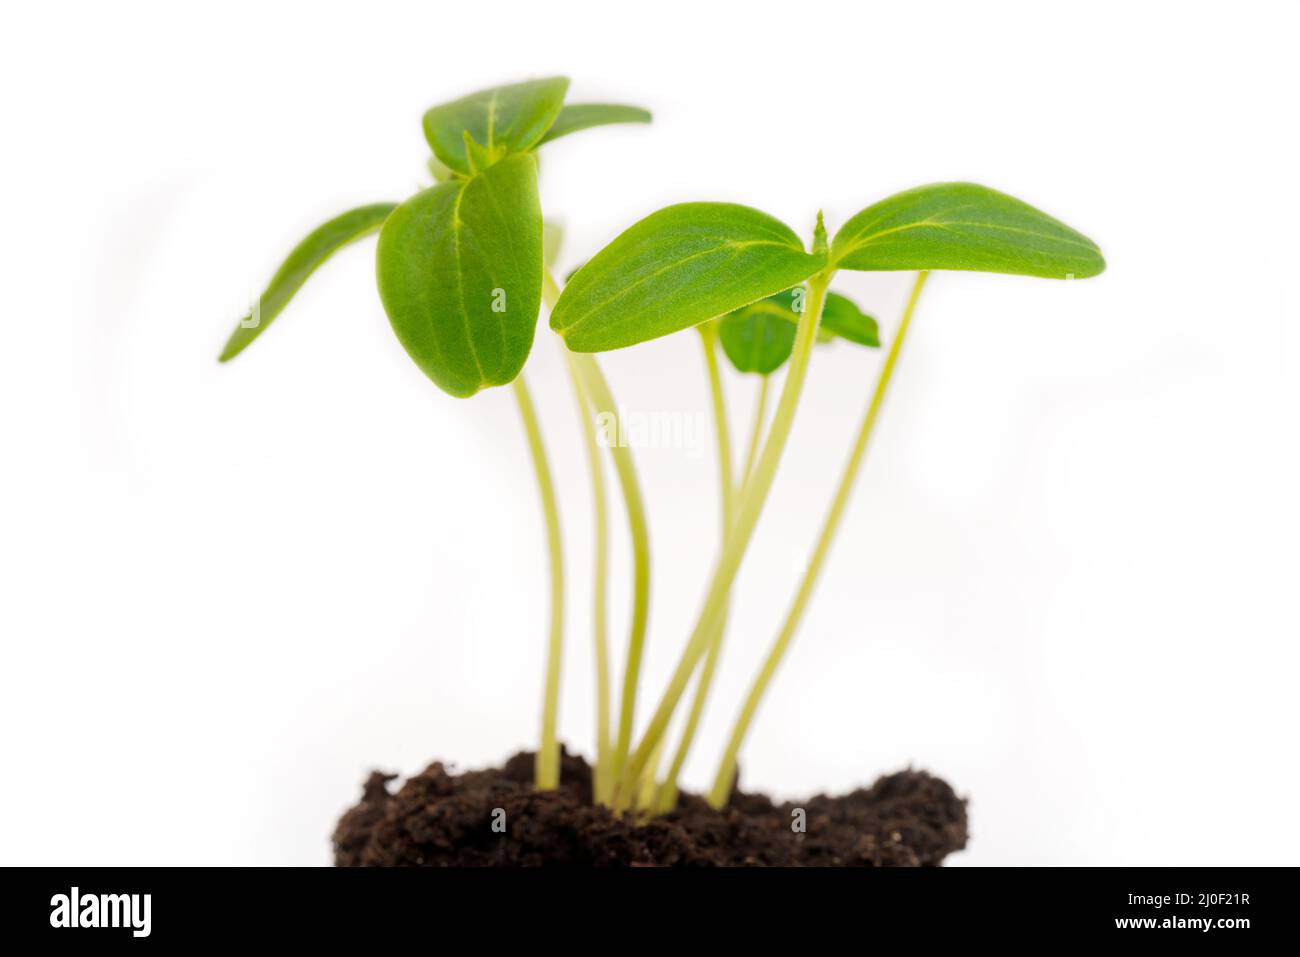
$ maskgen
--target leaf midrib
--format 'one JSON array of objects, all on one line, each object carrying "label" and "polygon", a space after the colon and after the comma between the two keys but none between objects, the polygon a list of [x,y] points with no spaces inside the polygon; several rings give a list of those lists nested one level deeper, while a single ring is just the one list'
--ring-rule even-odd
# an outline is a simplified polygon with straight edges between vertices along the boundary
[{"label": "leaf midrib", "polygon": [[466,295],[464,285],[464,272],[462,264],[463,260],[461,246],[462,228],[463,224],[460,215],[460,206],[469,187],[468,181],[458,190],[452,211],[453,246],[457,279],[456,286],[459,300],[458,307],[464,324],[466,340],[478,372],[480,384],[486,381],[485,374],[472,331],[468,311],[466,307]]},{"label": "leaf midrib", "polygon": [[[843,260],[854,253],[875,243],[883,237],[915,229],[929,227],[957,233],[953,227],[966,226],[976,228],[1001,230],[1025,235],[1078,248],[1088,252],[1095,252],[1095,245],[1085,240],[1077,240],[1070,237],[1036,232],[1025,228],[986,222],[955,220],[946,220],[940,221],[934,218],[927,219],[882,230],[863,237],[855,238],[844,252],[836,256],[837,261]],[[963,204],[947,212],[953,212],[971,207],[976,204]]]},{"label": "leaf midrib", "polygon": [[[502,210],[493,182],[483,179],[480,183],[487,201],[491,206],[499,225],[508,221]],[[502,232],[506,237],[506,241],[513,268],[513,278],[523,275],[525,271],[520,265],[519,251],[517,247],[517,238],[513,230],[502,228]],[[502,343],[502,354],[504,358],[507,336],[507,318],[509,314],[509,305],[507,301],[506,311],[501,319],[491,318],[497,324]],[[499,284],[498,276],[491,275],[492,288],[497,288]],[[501,371],[499,365],[494,374],[499,377]],[[500,284],[503,289],[505,284]]]}]

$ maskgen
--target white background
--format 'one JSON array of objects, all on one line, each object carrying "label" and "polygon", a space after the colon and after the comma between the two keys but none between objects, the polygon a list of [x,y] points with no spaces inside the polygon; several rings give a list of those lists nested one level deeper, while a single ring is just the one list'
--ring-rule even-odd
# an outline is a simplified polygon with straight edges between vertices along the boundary
[{"label": "white background", "polygon": [[[655,125],[591,131],[545,149],[543,205],[568,228],[563,266],[575,265],[636,219],[666,203],[705,198],[757,204],[807,233],[821,207],[832,230],[860,208],[902,187],[965,178],[1017,194],[1096,239],[1110,263],[1101,279],[1071,283],[948,273],[932,279],[823,585],[743,755],[746,783],[785,796],[844,790],[911,763],[940,773],[971,799],[972,844],[953,864],[1293,864],[1297,645],[1297,264],[1297,5],[1289,3],[750,3],[43,5],[8,11],[0,45],[4,127],[0,475],[0,863],[328,863],[331,826],[372,766],[411,772],[436,758],[483,766],[535,742],[547,588],[541,524],[515,408],[506,389],[458,402],[434,390],[394,341],[372,285],[373,240],[346,251],[314,278],[266,336],[229,367],[214,362],[225,336],[287,250],[311,227],[352,204],[405,197],[424,182],[423,108],[482,86],[560,72],[573,76],[572,99],[637,102],[655,110]],[[741,577],[724,672],[686,783],[705,786],[738,700],[790,597],[882,357],[842,345],[819,351],[785,462]],[[655,590],[644,697],[656,698],[692,622],[715,549],[715,471],[710,446],[639,453],[653,527]],[[580,438],[556,341],[542,325],[529,368],[561,487],[571,578],[562,734],[587,752],[593,724],[587,603],[590,522]],[[618,398],[632,410],[705,412],[708,400],[695,336],[685,334],[603,359]],[[846,273],[836,281],[893,329],[911,277]],[[622,642],[627,612],[627,540],[617,526],[613,632]],[[752,382],[729,381],[737,432],[747,428]]]}]

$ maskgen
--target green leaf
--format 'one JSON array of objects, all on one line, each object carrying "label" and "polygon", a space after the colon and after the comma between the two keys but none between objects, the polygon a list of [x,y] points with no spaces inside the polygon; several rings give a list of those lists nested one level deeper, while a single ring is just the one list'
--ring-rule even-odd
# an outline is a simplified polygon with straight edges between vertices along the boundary
[{"label": "green leaf", "polygon": [[551,316],[551,327],[563,336],[571,351],[600,352],[629,346],[688,328],[799,283],[825,266],[825,256],[806,253],[796,235],[785,224],[758,210],[734,204],[688,203],[667,207],[643,219],[616,238],[571,278]]},{"label": "green leaf", "polygon": [[440,184],[417,194],[397,208],[381,230],[377,258],[377,277],[380,295],[396,335],[415,362],[441,389],[456,397],[468,397],[483,387],[510,383],[521,370],[531,348],[540,307],[542,274],[542,224],[535,159],[530,153],[516,153],[464,181]]},{"label": "green leaf", "polygon": [[610,104],[568,104],[561,109],[554,123],[539,142],[544,144],[566,135],[597,126],[626,123],[649,123],[652,119],[651,112],[638,107]]},{"label": "green leaf", "polygon": [[780,368],[791,355],[796,335],[796,324],[791,320],[786,308],[770,299],[765,299],[729,314],[719,320],[720,337],[724,352],[734,367],[740,372],[768,375]]},{"label": "green leaf", "polygon": [[378,229],[397,206],[392,203],[380,203],[353,209],[327,222],[312,232],[293,249],[274,275],[252,311],[242,319],[226,343],[219,357],[219,362],[226,362],[236,356],[264,331],[279,314],[314,271],[342,247]]},{"label": "green leaf", "polygon": [[450,169],[467,175],[472,172],[465,137],[467,133],[495,163],[506,153],[525,151],[536,145],[551,126],[560,112],[569,83],[567,77],[554,77],[484,90],[427,110],[423,119],[425,136],[437,158]]},{"label": "green leaf", "polygon": [[863,346],[880,347],[878,324],[873,317],[865,313],[853,302],[840,294],[829,292],[824,305],[820,328],[824,329],[838,337]]},{"label": "green leaf", "polygon": [[831,261],[833,267],[860,270],[963,270],[1027,275],[1049,278],[1085,278],[1099,274],[1106,265],[1096,244],[1052,217],[1012,197],[972,183],[945,183],[920,187],[897,194],[858,213],[839,230],[832,244]]}]

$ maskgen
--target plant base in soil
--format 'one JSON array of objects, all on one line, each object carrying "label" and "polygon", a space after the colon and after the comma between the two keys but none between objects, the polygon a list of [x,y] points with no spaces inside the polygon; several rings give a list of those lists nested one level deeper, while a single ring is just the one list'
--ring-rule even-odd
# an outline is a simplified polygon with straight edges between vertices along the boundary
[{"label": "plant base in soil", "polygon": [[[715,811],[699,796],[683,793],[675,811],[639,824],[590,803],[592,771],[583,758],[563,753],[560,788],[542,793],[533,788],[533,754],[518,753],[499,768],[452,774],[439,762],[391,791],[396,776],[372,772],[360,802],[341,817],[333,837],[335,864],[344,866],[936,866],[967,843],[966,806],[947,783],[922,771],[907,770],[881,777],[873,786],[838,797],[816,796],[805,801],[776,804],[763,795],[736,792],[727,808]],[[806,830],[795,830],[801,808]]]}]

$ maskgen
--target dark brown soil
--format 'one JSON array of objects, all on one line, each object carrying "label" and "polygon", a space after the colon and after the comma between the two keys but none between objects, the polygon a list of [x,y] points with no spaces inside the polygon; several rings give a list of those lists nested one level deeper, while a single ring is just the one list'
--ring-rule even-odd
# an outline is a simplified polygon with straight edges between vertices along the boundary
[{"label": "dark brown soil", "polygon": [[[372,772],[359,803],[343,815],[332,838],[337,866],[427,865],[431,866],[936,866],[967,843],[966,803],[942,780],[911,769],[879,778],[873,786],[836,798],[818,796],[802,802],[775,805],[763,795],[736,793],[728,807],[718,812],[694,795],[683,794],[677,811],[638,826],[590,803],[591,771],[584,759],[564,753],[561,788],[543,793],[532,788],[533,754],[517,753],[502,768],[451,774],[438,762],[389,793],[395,776]],[[796,833],[792,827],[796,807],[806,811],[806,833]],[[494,808],[505,811],[505,832],[493,831]]]}]

